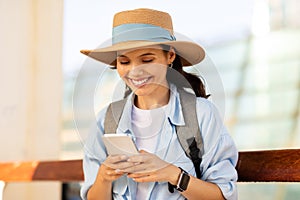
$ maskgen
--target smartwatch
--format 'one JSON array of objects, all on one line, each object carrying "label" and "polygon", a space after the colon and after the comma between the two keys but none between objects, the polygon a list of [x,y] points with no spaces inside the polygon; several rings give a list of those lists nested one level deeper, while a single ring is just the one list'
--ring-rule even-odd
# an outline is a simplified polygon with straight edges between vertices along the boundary
[{"label": "smartwatch", "polygon": [[175,192],[174,191],[174,188],[179,191],[182,192],[186,190],[188,186],[190,180],[190,176],[189,175],[186,171],[179,167],[179,168],[181,171],[181,173],[178,180],[177,185],[173,185],[169,183],[168,184],[168,188],[171,193]]}]

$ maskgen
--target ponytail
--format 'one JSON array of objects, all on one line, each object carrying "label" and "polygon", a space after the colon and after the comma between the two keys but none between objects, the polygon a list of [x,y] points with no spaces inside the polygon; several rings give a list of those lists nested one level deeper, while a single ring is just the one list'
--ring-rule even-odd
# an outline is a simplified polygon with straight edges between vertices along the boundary
[{"label": "ponytail", "polygon": [[180,73],[180,75],[176,74],[177,73],[171,72],[174,70],[168,69],[167,76],[167,80],[172,83],[176,85],[179,88],[191,88],[194,92],[197,97],[200,97],[207,98],[211,95],[207,95],[206,92],[204,83],[203,83],[199,77],[193,74],[186,72],[183,70],[183,66],[181,61],[180,56],[176,55],[174,62],[173,60],[172,69],[173,69]]}]

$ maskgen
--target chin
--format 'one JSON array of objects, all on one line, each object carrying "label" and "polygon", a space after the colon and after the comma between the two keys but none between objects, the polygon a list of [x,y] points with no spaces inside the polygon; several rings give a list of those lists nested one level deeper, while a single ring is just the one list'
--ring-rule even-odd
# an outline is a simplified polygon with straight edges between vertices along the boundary
[{"label": "chin", "polygon": [[152,91],[146,90],[142,90],[138,89],[134,91],[134,94],[138,96],[147,96],[151,95]]},{"label": "chin", "polygon": [[140,88],[134,88],[133,91],[135,95],[140,96],[148,96],[152,94],[154,90],[154,88],[152,87],[146,86],[146,87],[144,86]]}]

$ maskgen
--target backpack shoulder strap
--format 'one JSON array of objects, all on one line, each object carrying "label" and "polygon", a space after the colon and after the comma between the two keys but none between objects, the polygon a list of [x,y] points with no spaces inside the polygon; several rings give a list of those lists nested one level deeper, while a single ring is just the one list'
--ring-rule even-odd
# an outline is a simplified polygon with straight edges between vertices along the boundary
[{"label": "backpack shoulder strap", "polygon": [[125,105],[127,100],[127,98],[121,100],[114,102],[113,102],[108,106],[104,122],[104,130],[105,134],[116,133],[117,128]]},{"label": "backpack shoulder strap", "polygon": [[200,178],[201,176],[200,165],[202,160],[202,156],[204,152],[203,148],[203,140],[201,135],[199,126],[197,118],[196,107],[196,96],[181,89],[178,89],[179,94],[182,107],[183,114],[185,122],[185,126],[176,126],[176,131],[178,139],[187,156],[191,159],[194,165],[197,177]]}]

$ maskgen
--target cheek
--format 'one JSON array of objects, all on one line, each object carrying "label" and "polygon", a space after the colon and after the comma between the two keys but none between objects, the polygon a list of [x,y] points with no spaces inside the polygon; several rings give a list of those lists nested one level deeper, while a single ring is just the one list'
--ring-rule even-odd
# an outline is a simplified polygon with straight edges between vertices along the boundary
[{"label": "cheek", "polygon": [[162,79],[166,78],[167,68],[166,66],[159,66],[157,67],[152,69],[152,73],[156,75],[158,79],[162,80]]},{"label": "cheek", "polygon": [[117,65],[117,71],[120,77],[122,78],[126,75],[128,70],[125,69],[127,68],[122,67],[118,67]]}]

